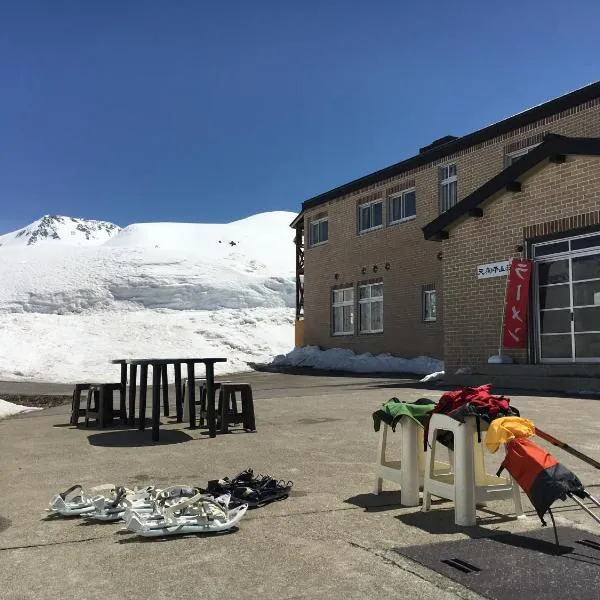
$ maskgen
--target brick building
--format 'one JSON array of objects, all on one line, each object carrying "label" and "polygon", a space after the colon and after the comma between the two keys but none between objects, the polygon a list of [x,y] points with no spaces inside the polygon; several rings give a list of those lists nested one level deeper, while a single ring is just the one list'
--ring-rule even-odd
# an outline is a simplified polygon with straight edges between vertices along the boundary
[{"label": "brick building", "polygon": [[[579,262],[571,253],[600,257],[600,238],[590,235],[596,228],[600,234],[600,165],[595,138],[600,138],[600,81],[462,137],[446,136],[421,149],[415,156],[305,201],[292,225],[296,230],[297,258],[297,320],[302,344],[412,357],[424,354],[445,359],[447,372],[482,361],[498,351],[506,276],[477,278],[478,267],[529,256],[535,259],[529,327],[529,348],[511,353],[520,362],[599,360],[600,318],[600,263],[593,257]],[[573,291],[593,301],[580,313]],[[568,267],[568,282],[553,272]],[[562,321],[573,313],[575,332]],[[558,278],[563,286],[559,292],[548,283]],[[585,270],[586,280],[574,278],[577,268]],[[560,237],[559,246],[547,245]],[[571,339],[571,354],[565,353]],[[571,237],[586,241],[568,242]]]}]

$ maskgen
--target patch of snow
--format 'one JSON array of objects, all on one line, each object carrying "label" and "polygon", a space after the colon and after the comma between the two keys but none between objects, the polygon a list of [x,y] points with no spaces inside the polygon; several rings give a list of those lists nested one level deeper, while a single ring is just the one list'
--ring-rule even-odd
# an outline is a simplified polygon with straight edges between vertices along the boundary
[{"label": "patch of snow", "polygon": [[443,380],[445,376],[445,372],[443,371],[437,371],[439,372],[434,372],[427,375],[419,381],[422,383],[428,382],[430,381]]},{"label": "patch of snow", "polygon": [[305,346],[300,348],[296,348],[287,354],[276,356],[271,364],[275,366],[297,366],[310,367],[322,370],[333,370],[364,373],[377,372],[426,374],[443,370],[443,362],[434,358],[423,356],[411,359],[396,357],[389,354],[380,354],[375,356],[369,353],[358,355],[348,349],[335,348],[322,350],[315,346]]},{"label": "patch of snow", "polygon": [[95,245],[104,243],[120,230],[118,226],[110,222],[74,218],[55,215],[46,215],[24,228],[0,236],[0,246],[29,246],[43,244],[50,242],[55,243],[59,242],[63,245]]},{"label": "patch of snow", "polygon": [[460,375],[462,374],[469,375],[474,374],[474,369],[471,367],[464,367],[457,369],[455,372],[456,375]]},{"label": "patch of snow", "polygon": [[296,213],[271,211],[228,224],[149,223],[130,225],[99,245],[74,247],[57,239],[54,243],[30,245],[7,245],[0,248],[0,379],[69,382],[97,379],[112,381],[118,379],[118,367],[109,363],[111,359],[203,355],[225,357],[229,361],[215,366],[219,374],[249,369],[247,362],[269,362],[275,355],[289,351],[294,345],[295,251],[290,223]]},{"label": "patch of snow", "polygon": [[1,419],[18,414],[35,411],[42,410],[41,408],[33,407],[29,407],[13,403],[0,399],[0,419]]},{"label": "patch of snow", "polygon": [[510,356],[504,355],[494,355],[489,357],[487,361],[489,365],[490,364],[513,364],[513,360]]}]

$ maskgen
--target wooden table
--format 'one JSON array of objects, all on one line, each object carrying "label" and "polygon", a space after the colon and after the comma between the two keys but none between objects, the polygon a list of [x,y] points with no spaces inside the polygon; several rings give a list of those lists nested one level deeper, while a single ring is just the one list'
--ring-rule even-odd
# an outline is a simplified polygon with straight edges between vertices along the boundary
[{"label": "wooden table", "polygon": [[131,426],[135,425],[135,407],[137,368],[140,367],[140,392],[139,429],[143,430],[145,426],[145,421],[147,386],[148,366],[152,366],[152,441],[158,441],[159,437],[160,413],[160,388],[162,379],[163,391],[163,401],[165,416],[169,416],[167,366],[173,364],[175,373],[175,386],[177,422],[182,422],[183,416],[181,374],[181,368],[182,364],[187,364],[187,372],[189,400],[189,421],[191,430],[196,427],[195,382],[195,365],[200,364],[205,364],[207,395],[207,418],[210,438],[216,436],[215,394],[214,381],[214,364],[218,362],[227,362],[226,358],[206,358],[199,358],[114,359],[111,363],[121,365],[121,383],[125,386],[127,382],[127,367],[129,366],[129,411],[128,419]]}]

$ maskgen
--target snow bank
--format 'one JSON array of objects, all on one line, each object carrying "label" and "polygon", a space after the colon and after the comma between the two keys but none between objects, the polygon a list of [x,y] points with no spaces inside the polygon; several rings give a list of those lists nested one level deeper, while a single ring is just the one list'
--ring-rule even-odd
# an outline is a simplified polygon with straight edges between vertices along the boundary
[{"label": "snow bank", "polygon": [[31,407],[24,406],[16,404],[0,399],[0,419],[2,419],[17,414],[35,411],[42,410],[41,408]]},{"label": "snow bank", "polygon": [[365,373],[376,372],[427,374],[443,370],[443,362],[434,358],[423,356],[411,359],[395,357],[390,354],[382,354],[375,356],[369,353],[357,355],[350,350],[337,348],[322,350],[314,346],[297,348],[284,355],[276,356],[271,364],[282,366],[301,366],[324,370],[334,370]]}]

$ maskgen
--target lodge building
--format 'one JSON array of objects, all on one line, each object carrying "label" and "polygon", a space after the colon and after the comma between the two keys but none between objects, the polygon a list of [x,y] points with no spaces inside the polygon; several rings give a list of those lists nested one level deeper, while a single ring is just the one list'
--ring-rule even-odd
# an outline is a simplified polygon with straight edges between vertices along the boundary
[{"label": "lodge building", "polygon": [[407,358],[426,355],[444,359],[447,373],[485,362],[498,351],[503,328],[509,264],[516,258],[531,266],[526,303],[512,316],[522,320],[522,343],[501,350],[517,363],[600,363],[600,82],[597,82],[462,137],[446,136],[421,149],[417,155],[307,200],[291,226],[296,230],[297,344],[349,348],[356,352],[387,353]]}]

